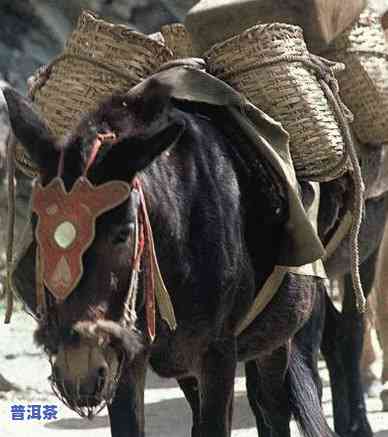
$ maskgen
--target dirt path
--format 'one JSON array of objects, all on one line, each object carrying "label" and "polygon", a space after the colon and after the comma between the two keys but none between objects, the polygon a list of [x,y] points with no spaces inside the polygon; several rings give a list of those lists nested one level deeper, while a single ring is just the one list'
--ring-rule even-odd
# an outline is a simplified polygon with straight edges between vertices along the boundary
[{"label": "dirt path", "polygon": [[[15,314],[11,325],[2,325],[3,316],[0,310],[0,335],[1,339],[0,360],[0,373],[13,382],[17,383],[23,390],[19,392],[0,393],[0,437],[44,437],[48,436],[63,437],[90,437],[92,432],[93,437],[109,437],[109,422],[106,411],[101,412],[99,416],[92,421],[80,418],[53,396],[47,380],[49,373],[49,366],[45,357],[32,343],[33,320],[22,313]],[[149,374],[146,395],[146,409],[147,437],[177,437],[188,436],[191,420],[189,410],[180,390],[172,380],[162,380],[153,374]],[[245,394],[245,381],[240,369],[236,382],[236,393],[233,437],[252,437],[257,435],[253,418]],[[15,421],[11,420],[11,406],[16,404],[27,406],[32,404],[41,405],[53,404],[58,406],[58,420],[43,421],[33,420]],[[377,399],[369,399],[368,404],[372,425],[377,437],[388,437],[388,413],[381,413],[381,402]],[[323,403],[327,417],[331,420],[331,407],[327,373],[322,363],[321,373],[325,384]],[[298,437],[299,433],[293,425],[293,437]]]}]

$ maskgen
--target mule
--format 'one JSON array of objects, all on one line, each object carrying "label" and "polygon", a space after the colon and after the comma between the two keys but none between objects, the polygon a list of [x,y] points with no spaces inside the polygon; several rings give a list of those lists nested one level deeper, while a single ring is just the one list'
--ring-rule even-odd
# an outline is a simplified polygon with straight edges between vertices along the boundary
[{"label": "mule", "polygon": [[[364,395],[361,365],[365,324],[365,315],[357,311],[350,272],[349,238],[347,237],[341,243],[337,249],[325,264],[328,276],[333,279],[344,279],[344,293],[341,311],[337,309],[328,295],[326,297],[326,317],[321,349],[328,367],[330,376],[333,404],[334,429],[340,436],[353,437],[372,437],[373,433],[367,417],[367,411]],[[359,237],[360,247],[360,275],[366,297],[370,294],[374,282],[377,256],[382,239],[388,208],[388,199],[386,194],[378,197],[367,199],[364,206],[364,215]],[[321,204],[318,222],[322,241],[326,242],[332,228],[331,223],[332,218],[342,215],[338,210],[344,207],[344,194],[337,181],[321,185]],[[364,179],[368,180],[368,175],[364,173]]]},{"label": "mule", "polygon": [[[131,194],[125,201],[97,217],[94,239],[83,255],[83,275],[66,300],[56,301],[46,288],[47,314],[40,321],[34,337],[52,359],[54,384],[60,396],[74,409],[92,411],[105,399],[108,404],[112,437],[144,436],[144,396],[146,371],[148,364],[159,376],[176,378],[190,403],[193,413],[192,437],[226,437],[231,435],[234,379],[237,361],[247,362],[248,394],[261,437],[290,437],[289,420],[294,415],[305,437],[326,437],[333,436],[323,416],[319,400],[321,390],[316,363],[323,323],[324,283],[316,277],[287,273],[277,294],[259,317],[239,335],[235,335],[236,327],[248,311],[256,294],[276,264],[278,248],[289,212],[283,182],[266,159],[246,159],[251,147],[240,133],[234,138],[224,133],[229,121],[221,117],[217,108],[198,107],[170,98],[168,87],[153,78],[140,94],[115,95],[85,118],[61,145],[56,145],[36,107],[12,90],[5,90],[13,132],[40,168],[42,191],[60,175],[68,193],[84,173],[96,135],[113,131],[117,137],[115,144],[104,144],[86,174],[90,183],[98,188],[111,181],[120,181],[132,186]],[[147,285],[147,265],[142,265],[135,305],[136,324],[123,326],[133,261],[138,198],[133,193],[135,179],[143,188],[159,264],[175,312],[177,328],[173,331],[161,316],[160,307],[155,312],[155,338],[152,342]],[[37,248],[36,238],[19,266],[24,273],[18,279],[18,288],[32,311],[38,311],[34,288],[36,274],[34,261]],[[33,214],[33,226],[37,229],[37,216]],[[47,213],[55,213],[49,204]]]}]

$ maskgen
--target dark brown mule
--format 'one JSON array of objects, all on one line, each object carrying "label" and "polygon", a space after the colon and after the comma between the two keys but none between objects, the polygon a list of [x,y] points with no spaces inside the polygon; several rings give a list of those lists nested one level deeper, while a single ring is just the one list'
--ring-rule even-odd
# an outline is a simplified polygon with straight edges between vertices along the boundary
[{"label": "dark brown mule", "polygon": [[[329,369],[333,400],[333,411],[335,430],[342,437],[372,437],[373,433],[368,420],[360,366],[363,346],[365,315],[358,312],[354,295],[351,277],[349,270],[351,264],[348,237],[340,245],[331,258],[326,263],[327,272],[330,278],[344,279],[344,293],[342,311],[336,308],[328,296],[326,300],[326,315],[325,328],[323,334],[322,351]],[[364,215],[359,237],[360,249],[360,269],[361,279],[366,297],[371,292],[375,275],[376,258],[382,238],[388,210],[388,198],[386,194],[376,198],[372,198],[365,201]],[[326,241],[330,234],[332,218],[339,215],[332,210],[340,209],[344,203],[344,196],[338,191],[341,184],[337,181],[322,185],[322,202],[320,210],[320,224],[322,240]],[[373,171],[377,173],[379,160],[377,159]],[[364,172],[364,180],[368,181],[371,176]],[[382,153],[375,148],[373,153],[378,155]]]},{"label": "dark brown mule", "polygon": [[[46,188],[57,176],[59,167],[65,190],[70,191],[83,175],[97,134],[115,132],[117,140],[114,144],[104,144],[87,172],[89,183],[99,187],[111,181],[123,181],[132,189],[128,199],[97,217],[94,239],[82,257],[83,275],[65,300],[57,302],[49,290],[45,289],[48,316],[41,320],[35,337],[53,359],[53,375],[59,393],[73,409],[92,409],[107,398],[113,437],[144,437],[144,396],[146,368],[149,364],[160,376],[177,378],[193,409],[194,428],[191,435],[198,437],[230,437],[235,369],[238,361],[248,362],[248,392],[253,410],[260,411],[258,426],[261,437],[290,437],[289,422],[292,414],[298,421],[305,437],[328,437],[333,435],[327,426],[320,407],[317,381],[316,356],[319,347],[323,285],[317,278],[288,273],[274,299],[261,315],[239,336],[235,337],[236,326],[248,311],[257,291],[274,267],[288,214],[288,205],[281,180],[266,160],[251,162],[242,153],[245,139],[239,136],[239,144],[223,133],[222,125],[229,122],[214,109],[193,107],[187,103],[170,99],[168,88],[151,79],[141,93],[113,97],[94,113],[87,116],[59,150],[37,112],[30,103],[9,89],[4,91],[14,132],[41,170],[41,185]],[[149,254],[142,258],[134,313],[126,313],[135,325],[124,323],[134,257],[139,199],[133,183],[135,175],[143,188],[160,267],[171,298],[177,321],[177,329],[173,332],[161,316],[162,306],[156,310],[156,339],[151,343],[152,325],[149,296]],[[16,278],[17,285],[32,311],[36,311],[35,268],[36,242],[19,266],[23,274]],[[65,280],[66,275],[62,269],[59,276]],[[114,380],[120,374],[117,388]]]}]

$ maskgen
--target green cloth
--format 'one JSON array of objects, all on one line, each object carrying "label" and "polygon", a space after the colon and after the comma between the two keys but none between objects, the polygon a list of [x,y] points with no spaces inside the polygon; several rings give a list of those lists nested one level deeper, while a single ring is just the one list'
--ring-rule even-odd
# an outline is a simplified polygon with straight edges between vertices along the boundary
[{"label": "green cloth", "polygon": [[163,70],[148,78],[130,91],[136,92],[146,86],[149,80],[157,80],[170,87],[171,97],[176,99],[225,107],[225,111],[229,111],[237,122],[244,133],[252,142],[252,147],[257,148],[259,154],[268,160],[283,180],[287,189],[289,204],[289,217],[286,227],[285,237],[279,250],[279,257],[277,263],[284,266],[299,266],[310,263],[319,259],[324,255],[324,249],[313,224],[303,207],[289,149],[289,137],[287,132],[275,121],[259,109],[250,103],[247,99],[224,82],[200,69],[182,65]]}]

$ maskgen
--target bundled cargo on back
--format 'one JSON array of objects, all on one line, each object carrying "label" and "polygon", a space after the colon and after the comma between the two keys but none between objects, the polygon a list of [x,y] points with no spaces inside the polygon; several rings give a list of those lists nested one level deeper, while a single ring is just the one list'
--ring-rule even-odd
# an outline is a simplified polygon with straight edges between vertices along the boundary
[{"label": "bundled cargo on back", "polygon": [[194,49],[197,55],[201,55],[213,45],[234,36],[259,23],[285,23],[299,26],[303,28],[308,48],[313,51],[322,50],[348,27],[355,22],[366,5],[366,0],[339,1],[335,0],[220,0],[202,0],[190,10],[186,18],[185,23],[187,28],[193,36],[194,42]]},{"label": "bundled cargo on back", "polygon": [[366,9],[361,15],[358,21],[335,39],[328,49],[322,53],[325,57],[345,64],[346,69],[338,75],[341,95],[344,102],[352,112],[354,117],[353,129],[359,141],[365,144],[382,144],[388,142],[388,50],[383,28],[379,16],[371,10]]},{"label": "bundled cargo on back", "polygon": [[[335,79],[334,72],[343,69],[343,65],[326,62],[310,54],[306,46],[301,27],[278,23],[257,25],[236,36],[214,46],[205,53],[209,71],[242,93],[253,103],[283,125],[290,135],[290,150],[297,177],[317,181],[326,181],[339,177],[347,170],[347,158],[342,126],[336,110],[342,105],[333,103],[338,97],[335,90],[330,87]],[[329,81],[322,86],[323,78]]]},{"label": "bundled cargo on back", "polygon": [[161,31],[164,40],[164,44],[171,50],[175,59],[186,58],[191,57],[194,55],[191,36],[183,24],[179,23],[175,23],[171,24],[162,26]]}]

